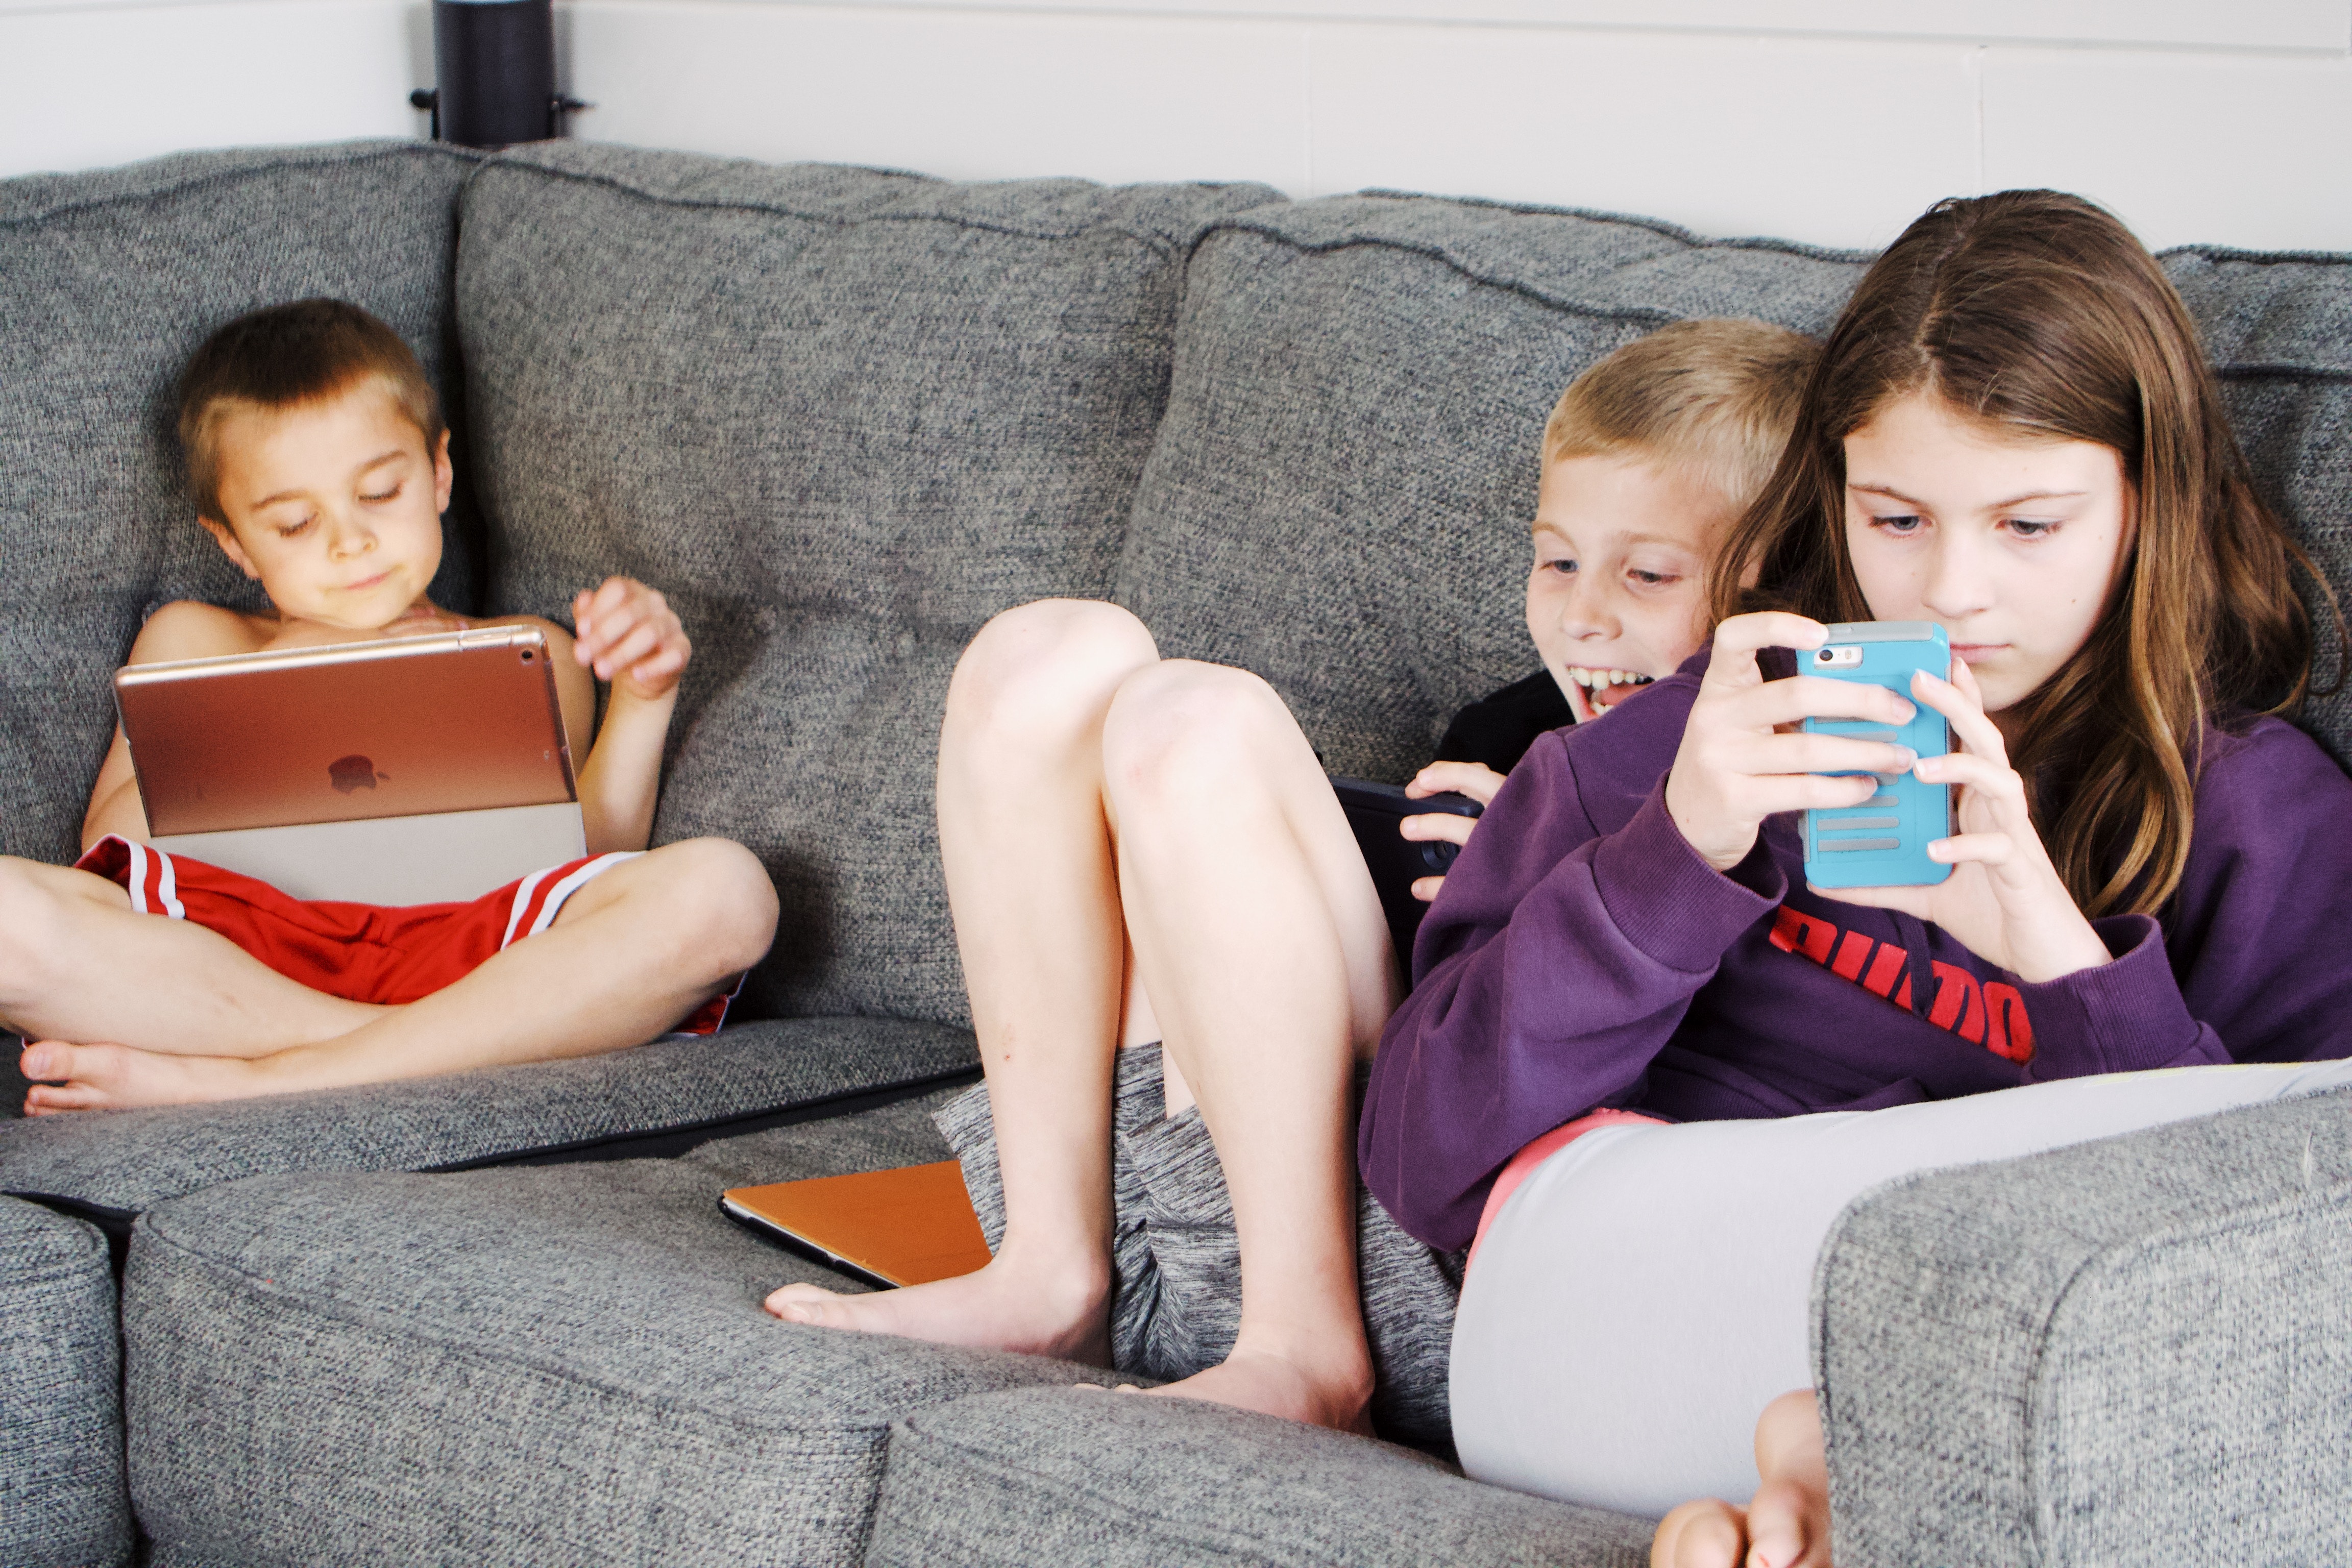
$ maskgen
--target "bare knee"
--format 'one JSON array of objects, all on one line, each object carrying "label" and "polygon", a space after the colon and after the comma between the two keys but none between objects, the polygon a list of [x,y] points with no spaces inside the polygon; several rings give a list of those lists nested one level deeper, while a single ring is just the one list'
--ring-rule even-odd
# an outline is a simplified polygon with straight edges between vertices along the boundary
[{"label": "bare knee", "polygon": [[763,958],[771,946],[778,917],[778,899],[764,867],[750,850],[730,839],[705,837],[680,841],[659,848],[648,859],[659,865],[661,874],[651,890],[663,905],[656,919],[680,967],[705,970],[707,979],[715,982],[750,968]]},{"label": "bare knee", "polygon": [[1150,633],[1134,615],[1116,605],[1093,600],[1042,600],[1003,612],[987,623],[964,650],[951,680],[948,701],[949,724],[978,726],[989,731],[1042,735],[1092,728],[1123,679],[1159,658]]},{"label": "bare knee", "polygon": [[1193,661],[1165,661],[1133,676],[1120,687],[1106,716],[1103,743],[1106,784],[1124,819],[1137,807],[1162,804],[1234,805],[1238,796],[1269,787],[1280,762],[1312,755],[1285,702],[1267,682],[1248,671]]},{"label": "bare knee", "polygon": [[[10,857],[0,857],[0,1004],[20,1003],[44,994],[64,955],[60,943],[70,941],[68,919],[75,902],[60,884],[61,879],[87,877],[86,873],[68,871]],[[100,879],[90,878],[95,886],[104,886]]]}]

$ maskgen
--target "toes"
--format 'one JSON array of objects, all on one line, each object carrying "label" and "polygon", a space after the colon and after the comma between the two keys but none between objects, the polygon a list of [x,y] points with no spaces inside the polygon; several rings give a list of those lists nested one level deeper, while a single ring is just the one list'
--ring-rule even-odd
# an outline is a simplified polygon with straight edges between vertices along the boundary
[{"label": "toes", "polygon": [[1749,1507],[1748,1528],[1750,1548],[1748,1562],[1751,1568],[1793,1568],[1816,1561],[1809,1554],[1816,1536],[1812,1499],[1803,1488],[1786,1482],[1769,1482],[1759,1489]]},{"label": "toes", "polygon": [[813,1285],[801,1283],[784,1286],[771,1293],[763,1303],[766,1310],[782,1321],[822,1326],[827,1323],[830,1305],[837,1300],[833,1293]]},{"label": "toes", "polygon": [[1740,1511],[1714,1499],[1682,1504],[1665,1516],[1654,1536],[1650,1568],[1739,1568],[1748,1543]]},{"label": "toes", "polygon": [[71,1047],[60,1042],[27,1042],[20,1057],[20,1072],[29,1080],[62,1080],[71,1076]]},{"label": "toes", "polygon": [[28,1090],[25,1105],[25,1112],[27,1117],[102,1108],[104,1101],[96,1090],[79,1085],[56,1085],[44,1083],[33,1085]]}]

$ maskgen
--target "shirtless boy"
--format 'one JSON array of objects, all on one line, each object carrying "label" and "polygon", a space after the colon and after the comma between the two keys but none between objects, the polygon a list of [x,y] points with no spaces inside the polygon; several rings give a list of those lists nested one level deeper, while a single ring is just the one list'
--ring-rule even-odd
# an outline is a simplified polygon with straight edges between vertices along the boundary
[{"label": "shirtless boy", "polygon": [[[768,950],[777,913],[772,887],[751,853],[725,839],[688,840],[648,851],[666,732],[690,646],[677,618],[652,588],[616,575],[573,601],[577,636],[531,616],[474,623],[436,607],[425,595],[439,562],[453,473],[438,401],[412,353],[391,329],[352,304],[315,299],[257,311],[227,324],[199,348],[181,380],[180,428],[197,519],[236,566],[260,584],[273,608],[255,615],[185,600],[158,609],[133,643],[132,664],[419,635],[476,625],[531,625],[546,635],[574,756],[589,858],[468,904],[393,910],[297,901],[260,883],[152,850],[127,745],[119,731],[98,774],[74,869],[0,858],[0,1019],[26,1037],[26,1115],[289,1092],[607,1051],[643,1043],[688,1021],[715,1029],[723,993]],[[597,679],[612,683],[603,728],[593,727]]]},{"label": "shirtless boy", "polygon": [[[785,1285],[766,1304],[786,1321],[1063,1356],[1171,1379],[1160,1392],[1361,1430],[1376,1400],[1391,1434],[1441,1438],[1454,1271],[1370,1205],[1360,1235],[1350,1084],[1402,993],[1391,938],[1363,859],[1312,748],[1273,689],[1245,671],[1160,658],[1146,626],[1113,605],[1047,600],[1001,614],[968,647],[950,686],[940,760],[938,805],[944,869],[985,1070],[985,1097],[941,1113],[967,1171],[1000,1169],[973,1196],[1001,1240],[989,1265],[960,1279],[858,1297]],[[1487,799],[1537,735],[1574,719],[1598,721],[1706,645],[1706,572],[1717,539],[1768,474],[1785,440],[1813,347],[1799,335],[1756,322],[1708,321],[1670,326],[1611,355],[1564,395],[1544,438],[1527,622],[1546,671],[1465,710],[1413,792],[1457,789]],[[1221,1228],[1237,1246],[1241,1290],[1197,1260]],[[1405,819],[1409,837],[1466,837],[1468,820],[1438,814]],[[1148,1233],[1172,1220],[1190,1243],[1158,1257]],[[1114,1196],[1148,1193],[1150,1228]]]}]

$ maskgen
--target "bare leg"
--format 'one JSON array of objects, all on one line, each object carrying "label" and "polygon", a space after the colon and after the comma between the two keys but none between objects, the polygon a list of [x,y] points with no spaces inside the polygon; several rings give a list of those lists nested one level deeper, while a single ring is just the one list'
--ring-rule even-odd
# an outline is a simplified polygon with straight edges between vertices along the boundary
[{"label": "bare leg", "polygon": [[938,804],[942,860],[992,1103],[1006,1211],[1006,1232],[992,1261],[971,1276],[867,1296],[837,1297],[811,1286],[787,1286],[768,1297],[767,1309],[787,1321],[1055,1355],[1100,1364],[1108,1363],[1111,1056],[1120,1026],[1125,949],[1113,855],[1102,803],[1100,725],[1113,693],[1129,676],[1158,660],[1142,624],[1110,605],[1051,600],[999,615],[969,647],[951,681],[940,752]]},{"label": "bare leg", "polygon": [[1399,990],[1387,928],[1361,856],[1315,754],[1277,695],[1254,675],[1201,664],[1170,661],[1129,680],[1111,707],[1105,743],[1125,906],[1143,987],[1157,1007],[1174,1078],[1197,1100],[1219,1153],[1235,1216],[1244,1287],[1237,1342],[1226,1363],[1157,1392],[1234,1404],[1314,1424],[1365,1430],[1372,1378],[1357,1289],[1351,1064],[1372,1052]]},{"label": "bare leg", "polygon": [[1755,1449],[1761,1485],[1746,1510],[1714,1499],[1685,1503],[1665,1515],[1654,1537],[1652,1568],[1830,1568],[1832,1534],[1824,1437],[1816,1398],[1811,1389],[1799,1389],[1774,1399],[1759,1420]]},{"label": "bare leg", "polygon": [[1121,1031],[1122,927],[1132,936],[1142,984],[1128,988],[1124,1028],[1129,1039],[1167,1032],[1172,1110],[1198,1086],[1234,1194],[1244,1270],[1244,1325],[1233,1358],[1172,1390],[1338,1426],[1362,1426],[1371,1378],[1355,1289],[1349,1062],[1374,1044],[1397,989],[1377,899],[1318,764],[1279,700],[1255,678],[1206,666],[1158,664],[1140,624],[1107,606],[1045,604],[1001,616],[969,650],[951,692],[941,754],[941,842],[1004,1165],[1008,1234],[991,1265],[961,1279],[851,1299],[797,1285],[772,1294],[769,1310],[796,1321],[1104,1360],[1107,1350],[1110,1045]]},{"label": "bare leg", "polygon": [[670,1027],[764,954],[773,931],[777,904],[764,871],[748,851],[726,840],[698,839],[668,846],[604,872],[571,897],[550,929],[506,949],[445,989],[404,1006],[370,1010],[365,1021],[331,1037],[250,1057],[169,1055],[116,1044],[75,1045],[46,1040],[26,1048],[23,1070],[38,1082],[27,1096],[27,1113],[229,1099],[440,1074],[485,1066],[588,1055],[640,1044]]},{"label": "bare leg", "polygon": [[0,1018],[30,1039],[116,1042],[147,1050],[220,1056],[254,1056],[339,1037],[366,1024],[383,1010],[320,994],[275,973],[219,935],[190,922],[134,912],[122,887],[93,873],[0,858]]}]

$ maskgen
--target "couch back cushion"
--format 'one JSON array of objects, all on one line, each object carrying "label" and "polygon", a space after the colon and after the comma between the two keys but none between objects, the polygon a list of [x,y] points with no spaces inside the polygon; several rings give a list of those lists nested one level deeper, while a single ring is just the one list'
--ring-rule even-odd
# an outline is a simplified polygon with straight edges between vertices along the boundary
[{"label": "couch back cushion", "polygon": [[775,948],[746,991],[753,1009],[786,1014],[878,1012],[954,1023],[968,1015],[939,865],[931,796],[945,682],[962,647],[992,614],[1041,595],[1107,595],[1136,482],[1163,409],[1185,258],[1204,224],[1275,198],[1259,187],[1100,187],[1071,180],[969,185],[843,167],[764,165],[570,144],[530,150],[488,163],[466,195],[457,291],[485,496],[494,532],[489,597],[498,608],[567,617],[572,594],[615,571],[641,577],[671,597],[697,647],[674,729],[656,838],[719,834],[745,842],[768,864],[784,906]]},{"label": "couch back cushion", "polygon": [[[418,143],[380,142],[311,149],[191,154],[100,173],[0,181],[0,268],[8,302],[0,328],[0,852],[57,861],[74,858],[89,787],[115,723],[110,681],[148,613],[177,597],[261,609],[266,602],[201,531],[186,505],[175,428],[174,383],[188,354],[217,325],[256,307],[322,293],[353,300],[390,321],[417,353],[461,421],[462,391],[446,374],[455,345],[449,289],[457,192],[473,157]],[[478,542],[462,483],[435,593],[454,608],[470,605]]]},{"label": "couch back cushion", "polygon": [[[2262,494],[2307,551],[2345,607],[2352,610],[2352,256],[2275,255],[2198,247],[2167,251],[2161,259],[2199,323],[2221,383],[2225,402]],[[2315,593],[2305,592],[2320,645],[2315,675],[2338,689],[2313,698],[2303,715],[2304,723],[2342,763],[2352,764],[2352,688],[2337,672],[2342,653],[2329,609]]]},{"label": "couch back cushion", "polygon": [[1671,320],[1706,315],[1748,315],[1821,333],[1864,268],[1860,256],[1760,242],[1707,243],[1664,224],[1436,198],[1365,195],[1320,200],[1233,217],[1205,237],[1190,272],[1169,409],[1138,496],[1117,594],[1153,628],[1163,652],[1246,666],[1276,685],[1333,772],[1399,782],[1429,760],[1448,718],[1464,704],[1538,667],[1522,616],[1539,437],[1552,404],[1568,383],[1604,354]]},{"label": "couch back cushion", "polygon": [[[1464,703],[1537,667],[1521,616],[1540,429],[1559,390],[1610,350],[1674,319],[1750,315],[1819,335],[1828,328],[1870,258],[1762,241],[1706,242],[1651,221],[1421,197],[1361,195],[1238,214],[1205,235],[1190,272],[1168,411],[1139,489],[1116,590],[1152,627],[1164,652],[1247,666],[1276,684],[1333,771],[1399,782],[1430,759],[1447,718]],[[2352,595],[2352,258],[2263,256],[2192,247],[2164,258],[2206,334],[2259,483],[2342,595]],[[2340,759],[2352,759],[2352,693],[2315,700],[2305,721]],[[2335,668],[2330,638],[2319,669]]]}]

